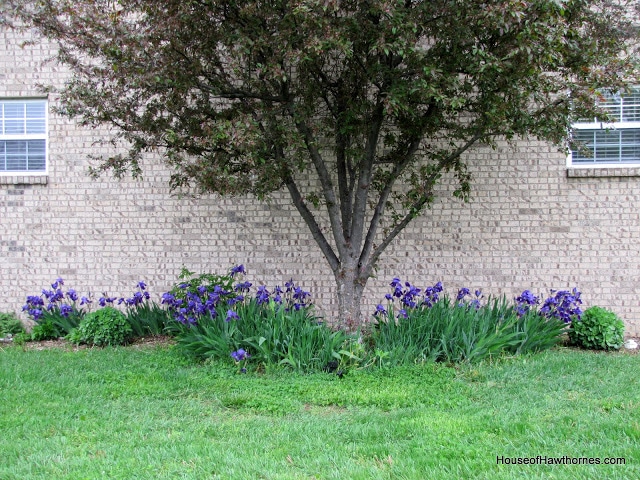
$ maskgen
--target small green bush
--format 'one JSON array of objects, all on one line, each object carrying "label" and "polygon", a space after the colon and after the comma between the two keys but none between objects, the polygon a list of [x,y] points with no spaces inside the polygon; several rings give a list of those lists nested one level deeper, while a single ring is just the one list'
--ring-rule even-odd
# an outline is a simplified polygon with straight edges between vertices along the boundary
[{"label": "small green bush", "polygon": [[65,337],[66,340],[71,343],[78,344],[84,343],[82,335],[79,328],[74,328],[76,329],[71,330]]},{"label": "small green bush", "polygon": [[569,332],[569,338],[572,344],[583,348],[605,350],[616,350],[622,347],[624,340],[624,323],[614,312],[597,306],[594,306],[587,309],[583,314],[581,320],[572,322]]},{"label": "small green bush", "polygon": [[51,318],[46,318],[39,323],[33,326],[31,333],[31,340],[36,341],[41,341],[48,340],[57,339],[63,335],[59,328],[56,326]]},{"label": "small green bush", "polygon": [[108,346],[123,345],[129,341],[133,333],[131,327],[123,313],[112,307],[106,307],[86,315],[84,319],[75,332],[73,330],[67,338],[74,343],[84,343],[99,346]]},{"label": "small green bush", "polygon": [[8,335],[15,335],[19,333],[24,332],[24,327],[22,323],[15,314],[11,313],[0,313],[0,338],[6,337]]},{"label": "small green bush", "polygon": [[27,342],[28,342],[32,341],[32,337],[31,334],[30,334],[25,331],[24,331],[17,334],[13,337],[13,343],[16,345],[23,345]]}]

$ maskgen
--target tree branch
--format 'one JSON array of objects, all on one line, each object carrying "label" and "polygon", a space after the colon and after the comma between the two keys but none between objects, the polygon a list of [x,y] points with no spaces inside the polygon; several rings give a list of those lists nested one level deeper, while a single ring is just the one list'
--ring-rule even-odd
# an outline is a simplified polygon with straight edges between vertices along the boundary
[{"label": "tree branch", "polygon": [[359,259],[358,265],[360,269],[367,264],[375,236],[377,232],[378,225],[386,207],[386,203],[396,181],[405,169],[410,163],[421,142],[421,138],[416,138],[409,145],[401,163],[396,163],[389,180],[380,194],[380,196],[375,208]]},{"label": "tree branch", "polygon": [[342,221],[343,234],[346,240],[350,242],[350,235],[352,207],[352,182],[350,187],[348,182],[346,150],[348,146],[349,141],[347,136],[340,132],[341,125],[337,121],[336,130],[336,156],[337,166],[338,186],[340,202],[340,206]]},{"label": "tree branch", "polygon": [[442,169],[451,165],[463,153],[476,143],[483,135],[478,133],[463,145],[457,149],[448,156],[438,162],[437,168],[434,171],[424,182],[425,192],[409,207],[409,211],[401,221],[395,225],[392,230],[377,248],[375,248],[368,261],[363,267],[361,271],[361,275],[367,277],[372,273],[373,267],[377,262],[380,256],[387,247],[396,237],[424,207],[431,197],[433,186],[437,176]]},{"label": "tree branch", "polygon": [[313,214],[305,204],[294,180],[290,177],[284,181],[292,199],[294,205],[302,217],[309,228],[314,239],[320,248],[328,262],[332,271],[336,272],[340,265],[340,261],[322,232]]},{"label": "tree branch", "polygon": [[287,104],[287,111],[291,117],[298,131],[302,136],[320,181],[333,234],[337,249],[340,257],[344,257],[346,253],[346,240],[343,234],[341,218],[338,202],[330,175],[324,160],[316,146],[310,127],[303,121],[297,117],[292,103]]},{"label": "tree branch", "polygon": [[373,172],[373,167],[381,128],[384,117],[384,105],[379,101],[376,107],[371,120],[372,124],[367,137],[363,161],[360,163],[359,174],[355,193],[352,217],[351,234],[350,236],[351,240],[352,248],[359,250],[361,245],[366,214],[368,195],[371,183]]}]

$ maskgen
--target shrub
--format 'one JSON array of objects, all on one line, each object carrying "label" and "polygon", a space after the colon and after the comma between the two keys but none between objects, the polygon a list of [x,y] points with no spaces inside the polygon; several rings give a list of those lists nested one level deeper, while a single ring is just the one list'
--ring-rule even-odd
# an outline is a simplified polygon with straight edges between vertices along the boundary
[{"label": "shrub", "polygon": [[13,343],[16,345],[23,345],[27,342],[32,341],[32,336],[25,331],[17,334],[13,337]]},{"label": "shrub", "polygon": [[87,314],[82,322],[77,329],[69,335],[69,340],[75,343],[86,343],[91,345],[104,346],[122,345],[128,342],[132,336],[133,332],[123,313],[112,307],[105,307],[94,312]]},{"label": "shrub", "polygon": [[5,337],[8,335],[15,335],[25,331],[24,327],[22,323],[15,314],[11,313],[0,313],[0,338]]},{"label": "shrub", "polygon": [[622,347],[624,340],[624,323],[614,312],[597,306],[592,306],[585,311],[579,321],[572,322],[569,332],[569,338],[572,344],[576,345],[583,348],[606,350],[616,350]]},{"label": "shrub", "polygon": [[51,318],[47,318],[41,320],[39,324],[34,325],[31,332],[30,339],[34,341],[40,341],[56,339],[60,338],[62,336],[61,332],[58,328],[53,322]]}]

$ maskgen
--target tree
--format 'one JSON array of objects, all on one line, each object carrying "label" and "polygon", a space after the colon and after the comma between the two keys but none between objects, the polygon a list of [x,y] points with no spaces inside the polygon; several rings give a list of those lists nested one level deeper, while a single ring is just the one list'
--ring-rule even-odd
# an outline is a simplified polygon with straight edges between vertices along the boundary
[{"label": "tree", "polygon": [[[58,58],[74,75],[59,92],[64,113],[87,125],[111,124],[130,147],[127,154],[104,159],[94,171],[141,174],[140,156],[159,149],[173,170],[171,187],[225,195],[255,194],[260,198],[285,188],[332,270],[336,280],[340,322],[361,321],[360,303],[363,290],[385,248],[434,198],[434,187],[446,172],[458,179],[453,195],[467,200],[470,191],[469,150],[480,143],[494,145],[497,138],[513,140],[526,136],[547,140],[565,149],[573,119],[599,115],[596,103],[599,88],[618,89],[635,80],[636,1],[618,0],[346,0],[251,1],[177,0],[6,0],[6,11],[59,45]],[[313,188],[303,187],[307,175],[314,176]],[[332,237],[324,236],[328,223]]]}]

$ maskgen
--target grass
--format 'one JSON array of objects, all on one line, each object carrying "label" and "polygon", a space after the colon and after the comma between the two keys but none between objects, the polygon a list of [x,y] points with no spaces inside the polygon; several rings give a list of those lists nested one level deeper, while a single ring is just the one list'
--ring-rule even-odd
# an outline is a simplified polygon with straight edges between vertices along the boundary
[{"label": "grass", "polygon": [[[229,363],[190,364],[170,348],[132,348],[25,351],[16,346],[0,350],[0,426],[0,479],[297,479],[545,479],[640,478],[640,396],[636,382],[640,356],[594,353],[565,349],[458,368],[432,364],[373,371],[351,371],[341,379],[334,375],[277,373],[239,375]],[[627,465],[497,465],[496,457],[624,457]]]}]

